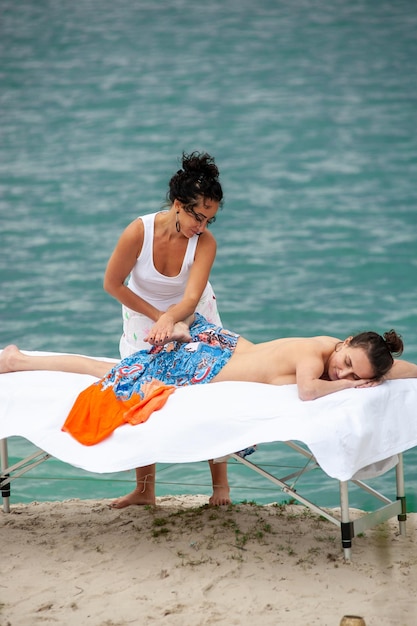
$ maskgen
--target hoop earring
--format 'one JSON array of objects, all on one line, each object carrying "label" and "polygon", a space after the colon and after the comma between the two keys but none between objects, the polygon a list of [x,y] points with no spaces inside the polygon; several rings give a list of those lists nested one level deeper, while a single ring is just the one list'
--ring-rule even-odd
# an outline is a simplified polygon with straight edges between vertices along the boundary
[{"label": "hoop earring", "polygon": [[180,232],[180,225],[178,217],[179,211],[177,211],[176,214],[176,230],[179,234]]}]

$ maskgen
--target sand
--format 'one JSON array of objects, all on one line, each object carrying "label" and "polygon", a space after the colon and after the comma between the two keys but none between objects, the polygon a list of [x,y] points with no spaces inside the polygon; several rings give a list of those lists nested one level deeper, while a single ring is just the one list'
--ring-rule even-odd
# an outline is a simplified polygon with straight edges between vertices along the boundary
[{"label": "sand", "polygon": [[0,626],[72,625],[111,626],[160,626],[245,625],[339,626],[343,615],[361,615],[367,626],[415,626],[417,622],[417,553],[416,538],[417,514],[408,515],[406,536],[399,536],[395,518],[353,540],[352,561],[345,562],[340,543],[340,531],[336,526],[300,506],[240,504],[217,508],[207,507],[207,496],[158,497],[156,507],[132,507],[121,510],[110,509],[108,501],[77,500],[12,505],[10,514],[0,513],[1,560],[0,609]]}]

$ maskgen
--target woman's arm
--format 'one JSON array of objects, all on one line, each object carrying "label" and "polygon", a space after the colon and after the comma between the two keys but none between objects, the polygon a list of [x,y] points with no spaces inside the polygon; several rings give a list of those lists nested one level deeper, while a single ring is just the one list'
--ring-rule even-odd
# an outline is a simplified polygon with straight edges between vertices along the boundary
[{"label": "woman's arm", "polygon": [[345,378],[330,380],[326,379],[325,375],[328,353],[322,351],[320,344],[309,341],[308,348],[303,344],[303,353],[300,352],[297,356],[296,371],[296,379],[298,390],[299,398],[304,401],[310,401],[346,389],[375,386],[379,385],[382,381],[376,380]]},{"label": "woman's arm", "polygon": [[413,363],[406,361],[395,359],[394,364],[390,371],[389,371],[385,377],[385,379],[400,379],[417,378],[417,365]]},{"label": "woman's arm", "polygon": [[144,226],[141,219],[136,219],[123,231],[113,252],[108,262],[104,277],[103,285],[104,290],[125,306],[146,316],[153,320],[157,320],[161,313],[160,311],[130,290],[124,283],[135,265],[142,248],[144,236]]}]

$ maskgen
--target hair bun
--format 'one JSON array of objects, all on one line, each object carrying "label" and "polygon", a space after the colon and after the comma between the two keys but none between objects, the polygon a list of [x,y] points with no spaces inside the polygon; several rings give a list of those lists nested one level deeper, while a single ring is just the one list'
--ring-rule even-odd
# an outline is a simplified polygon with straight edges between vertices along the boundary
[{"label": "hair bun", "polygon": [[219,176],[219,171],[215,163],[214,158],[207,153],[200,153],[195,151],[190,154],[183,153],[182,158],[182,165],[184,172],[194,175],[197,178],[202,177],[217,180]]},{"label": "hair bun", "polygon": [[402,340],[401,335],[397,334],[395,330],[391,329],[389,332],[385,332],[383,336],[388,348],[390,352],[396,356],[400,356],[403,352],[404,348],[404,345]]},{"label": "hair bun", "polygon": [[221,184],[219,180],[219,171],[215,163],[214,158],[207,153],[200,153],[196,151],[189,154],[182,153],[182,169],[177,170],[169,182],[169,189],[167,193],[167,199],[171,205],[175,200],[179,200],[183,205],[187,205],[191,208],[197,204],[197,199],[201,196],[212,199],[222,205],[223,199],[223,192]]}]

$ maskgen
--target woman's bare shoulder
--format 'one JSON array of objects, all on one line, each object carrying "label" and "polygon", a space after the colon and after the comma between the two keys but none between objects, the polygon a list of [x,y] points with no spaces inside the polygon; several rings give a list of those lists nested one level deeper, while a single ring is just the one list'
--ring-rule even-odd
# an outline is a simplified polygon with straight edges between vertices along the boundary
[{"label": "woman's bare shoulder", "polygon": [[333,343],[342,341],[342,340],[336,337],[324,335],[319,335],[317,336],[311,337],[311,339],[325,343]]},{"label": "woman's bare shoulder", "polygon": [[[298,339],[298,352],[307,356],[307,354],[319,356],[327,355],[332,352],[337,344],[340,343],[340,339],[331,336],[320,335],[308,337]],[[296,344],[293,348],[297,349]]]},{"label": "woman's bare shoulder", "polygon": [[144,225],[142,219],[138,217],[128,224],[122,233],[121,238],[127,242],[129,241],[132,242],[132,241],[136,242],[143,239],[144,231]]},{"label": "woman's bare shoulder", "polygon": [[213,256],[216,254],[217,248],[217,243],[212,233],[206,230],[199,237],[196,250],[196,255],[204,255],[209,254]]}]

